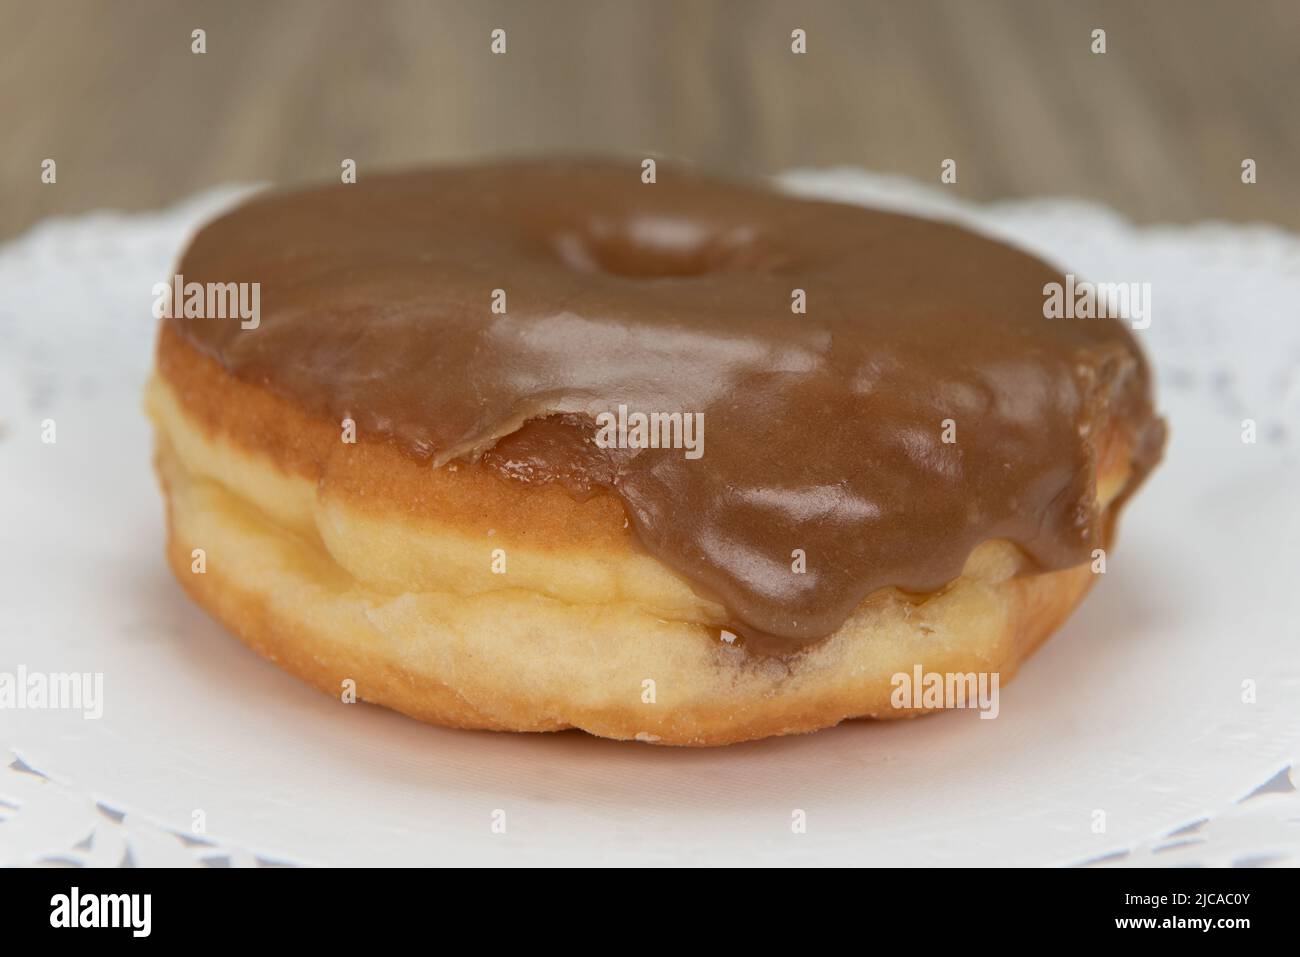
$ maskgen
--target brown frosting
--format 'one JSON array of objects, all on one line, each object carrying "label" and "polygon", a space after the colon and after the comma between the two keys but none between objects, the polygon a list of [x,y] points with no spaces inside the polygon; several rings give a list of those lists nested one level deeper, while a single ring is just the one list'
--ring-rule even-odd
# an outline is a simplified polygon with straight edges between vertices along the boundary
[{"label": "brown frosting", "polygon": [[[660,164],[656,184],[642,183],[639,163],[546,161],[363,177],[359,183],[259,196],[201,230],[179,264],[186,282],[260,282],[261,322],[255,330],[230,320],[175,319],[182,336],[230,370],[334,421],[351,416],[363,436],[395,441],[411,456],[435,466],[466,459],[525,483],[561,481],[578,495],[602,487],[619,495],[643,547],[728,608],[738,632],[764,650],[791,652],[835,631],[865,596],[882,587],[929,593],[958,577],[971,550],[989,538],[1015,542],[1041,570],[1084,562],[1106,535],[1095,502],[1095,434],[1118,419],[1132,436],[1131,491],[1160,456],[1164,426],[1152,412],[1148,369],[1128,329],[1111,319],[1044,319],[1044,285],[1064,277],[1034,257],[953,225],[837,204],[809,201]],[[703,413],[703,455],[691,459],[682,448],[608,449],[596,445],[596,417],[624,405],[630,412]],[[806,293],[806,315],[791,311],[796,288]],[[491,309],[498,288],[506,293],[504,315]],[[943,442],[945,419],[955,424],[955,442]],[[796,549],[805,554],[806,571],[794,572]]]}]

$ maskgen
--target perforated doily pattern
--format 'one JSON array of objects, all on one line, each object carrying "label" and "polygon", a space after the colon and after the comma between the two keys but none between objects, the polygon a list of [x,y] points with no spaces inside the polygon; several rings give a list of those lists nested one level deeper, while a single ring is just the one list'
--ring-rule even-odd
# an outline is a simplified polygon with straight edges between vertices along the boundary
[{"label": "perforated doily pattern", "polygon": [[[1106,582],[1005,692],[999,720],[967,722],[952,714],[891,727],[858,723],[813,736],[707,752],[678,752],[564,736],[469,735],[425,727],[363,705],[349,709],[316,695],[239,647],[180,597],[160,559],[162,528],[139,397],[150,359],[152,284],[167,277],[187,234],[240,191],[224,188],[152,216],[95,215],[45,223],[0,251],[0,666],[103,673],[105,716],[96,722],[63,712],[0,711],[0,864],[263,866],[348,863],[573,862],[1018,864],[1271,866],[1300,863],[1300,803],[1294,766],[1300,740],[1299,602],[1291,579],[1300,562],[1300,527],[1294,481],[1300,401],[1300,239],[1264,225],[1135,229],[1117,213],[1086,203],[1053,200],[973,207],[935,188],[849,170],[791,173],[789,185],[806,192],[962,220],[1044,255],[1081,276],[1152,283],[1154,322],[1139,335],[1153,359],[1173,436],[1168,459],[1129,512]],[[497,808],[509,813],[510,833],[494,836],[486,824]],[[791,809],[807,810],[808,833],[791,838]],[[57,444],[41,444],[45,420],[58,422]],[[1258,443],[1241,442],[1244,419],[1256,423]]]}]

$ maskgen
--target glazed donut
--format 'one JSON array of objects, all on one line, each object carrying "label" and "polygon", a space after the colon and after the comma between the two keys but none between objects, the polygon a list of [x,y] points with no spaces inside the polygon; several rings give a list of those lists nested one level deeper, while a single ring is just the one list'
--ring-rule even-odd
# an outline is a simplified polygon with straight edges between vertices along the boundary
[{"label": "glazed donut", "polygon": [[600,161],[538,161],[371,176],[361,183],[261,194],[202,228],[184,254],[166,301],[146,405],[156,431],[155,462],[167,503],[169,564],[187,593],[249,646],[332,696],[346,692],[440,726],[523,731],[582,729],[599,736],[680,745],[713,745],[826,728],[848,718],[915,716],[933,704],[896,698],[898,674],[998,674],[1002,682],[1069,614],[1091,585],[1120,508],[1160,458],[1165,428],[1153,411],[1149,370],[1129,330],[1116,319],[1045,319],[1044,290],[1062,275],[1030,255],[953,225],[783,194],[662,164],[649,182],[639,165]]}]

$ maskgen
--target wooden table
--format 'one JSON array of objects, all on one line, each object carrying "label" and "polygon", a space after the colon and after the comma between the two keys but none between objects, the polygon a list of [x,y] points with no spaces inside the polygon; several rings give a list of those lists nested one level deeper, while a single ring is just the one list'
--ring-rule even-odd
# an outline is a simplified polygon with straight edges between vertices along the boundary
[{"label": "wooden table", "polygon": [[[719,170],[762,172],[801,166],[852,164],[937,182],[943,159],[957,160],[957,194],[982,199],[1065,193],[1106,201],[1138,221],[1269,220],[1300,229],[1300,0],[1097,2],[1093,0],[916,0],[912,2],[643,2],[636,0],[566,0],[562,2],[243,2],[0,0],[0,238],[14,235],[44,217],[103,207],[139,209],[164,205],[208,185],[232,181],[296,182],[337,177],[342,159],[356,159],[362,177],[382,167],[540,151],[590,151],[679,156]],[[506,54],[489,51],[491,29],[506,29]],[[1245,157],[1258,163],[1258,184],[1240,182]],[[790,52],[795,27],[807,32],[807,54]],[[1091,53],[1093,28],[1106,29],[1107,52]],[[191,53],[191,31],[205,29],[207,53]],[[42,160],[56,160],[57,182],[41,182]]]}]

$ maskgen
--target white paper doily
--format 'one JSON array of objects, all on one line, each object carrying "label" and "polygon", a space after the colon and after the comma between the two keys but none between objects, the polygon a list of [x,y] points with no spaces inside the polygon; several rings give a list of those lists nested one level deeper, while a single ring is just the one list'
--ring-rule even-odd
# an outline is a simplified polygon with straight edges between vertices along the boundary
[{"label": "white paper doily", "polygon": [[[1300,808],[1293,765],[1300,748],[1300,516],[1294,471],[1300,452],[1300,239],[1263,225],[1133,229],[1118,214],[1081,202],[1039,201],[976,207],[907,181],[844,170],[789,175],[798,190],[962,220],[1031,249],[1087,278],[1152,283],[1154,322],[1139,335],[1153,358],[1172,435],[1166,461],[1126,513],[1104,580],[1067,625],[1003,692],[997,721],[962,711],[904,723],[852,723],[815,735],[698,752],[616,743],[573,734],[534,736],[457,732],[428,727],[374,707],[334,703],[247,651],[187,601],[163,565],[161,504],[149,466],[150,436],[139,405],[153,340],[152,284],[168,277],[190,231],[239,192],[219,189],[158,215],[97,215],[47,222],[0,250],[0,671],[103,672],[105,713],[97,722],[70,711],[0,710],[0,864],[434,864],[469,863],[1206,864],[1264,865],[1300,862]],[[1257,421],[1258,443],[1241,442],[1244,418]],[[44,419],[55,420],[57,442],[41,442]],[[801,810],[807,832],[791,827]]]}]

